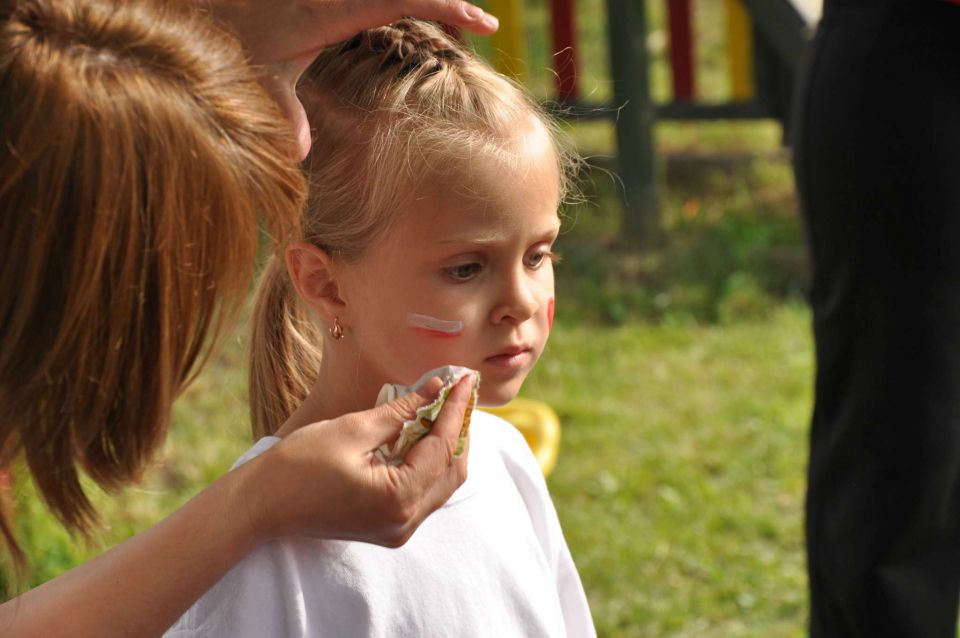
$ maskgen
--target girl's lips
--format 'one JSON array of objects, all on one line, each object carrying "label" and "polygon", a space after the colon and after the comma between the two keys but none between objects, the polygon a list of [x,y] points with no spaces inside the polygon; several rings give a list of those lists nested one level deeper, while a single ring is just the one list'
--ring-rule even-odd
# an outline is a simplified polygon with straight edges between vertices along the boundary
[{"label": "girl's lips", "polygon": [[512,348],[490,357],[486,358],[485,362],[494,366],[509,369],[514,369],[521,368],[529,364],[532,358],[532,352],[530,348]]}]

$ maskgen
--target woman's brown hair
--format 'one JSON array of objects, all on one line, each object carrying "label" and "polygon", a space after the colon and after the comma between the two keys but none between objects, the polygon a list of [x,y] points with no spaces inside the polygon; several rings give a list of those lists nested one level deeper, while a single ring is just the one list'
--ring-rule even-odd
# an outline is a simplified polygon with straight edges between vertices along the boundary
[{"label": "woman's brown hair", "polygon": [[[273,235],[285,233],[297,224],[305,189],[290,129],[248,68],[238,43],[185,2],[111,0],[3,0],[0,7],[0,345],[0,468],[21,457],[50,509],[68,529],[89,532],[97,516],[79,481],[83,471],[108,490],[135,479],[165,437],[171,405],[197,368],[225,317],[247,293],[258,250],[259,218]],[[25,558],[15,539],[9,503],[0,508],[0,531],[18,564]]]}]

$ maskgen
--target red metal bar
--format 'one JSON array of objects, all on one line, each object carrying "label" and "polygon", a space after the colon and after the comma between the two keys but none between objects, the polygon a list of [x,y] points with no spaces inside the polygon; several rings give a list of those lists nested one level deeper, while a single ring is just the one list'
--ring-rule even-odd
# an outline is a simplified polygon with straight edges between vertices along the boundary
[{"label": "red metal bar", "polygon": [[668,10],[670,42],[670,59],[672,74],[673,98],[678,101],[693,101],[695,93],[691,0],[668,0],[667,6]]},{"label": "red metal bar", "polygon": [[579,97],[578,67],[575,46],[575,21],[574,0],[551,0],[551,20],[553,52],[553,66],[556,74],[557,96],[558,101],[574,100]]}]

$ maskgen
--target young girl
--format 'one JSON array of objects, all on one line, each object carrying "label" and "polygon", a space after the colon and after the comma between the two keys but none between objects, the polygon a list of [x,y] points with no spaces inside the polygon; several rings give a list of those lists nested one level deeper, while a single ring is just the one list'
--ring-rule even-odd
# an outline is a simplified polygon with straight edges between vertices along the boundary
[{"label": "young girl", "polygon": [[[301,425],[370,407],[384,383],[411,384],[427,370],[448,364],[468,367],[480,373],[479,404],[496,405],[512,399],[543,351],[552,324],[554,285],[551,247],[561,226],[557,212],[572,161],[555,142],[548,120],[518,88],[454,44],[435,26],[407,19],[390,27],[367,31],[319,57],[302,89],[315,131],[314,157],[308,160],[312,196],[303,224],[304,240],[285,247],[285,265],[274,257],[262,280],[256,301],[251,376],[251,393],[254,433],[263,437],[238,463],[250,461]],[[170,636],[592,636],[594,631],[584,593],[537,462],[515,428],[484,412],[473,412],[466,483],[401,548],[391,549],[356,542],[284,539],[259,547],[210,591],[170,630]],[[370,466],[382,462],[371,449]]]}]

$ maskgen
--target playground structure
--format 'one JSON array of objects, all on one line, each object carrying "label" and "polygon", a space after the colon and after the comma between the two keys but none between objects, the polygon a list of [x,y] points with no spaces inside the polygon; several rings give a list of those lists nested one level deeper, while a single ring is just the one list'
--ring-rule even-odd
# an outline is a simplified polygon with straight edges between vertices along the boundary
[{"label": "playground structure", "polygon": [[[609,45],[610,73],[613,83],[612,102],[603,105],[583,100],[579,87],[576,0],[550,0],[551,55],[555,77],[555,97],[549,106],[561,117],[582,120],[608,117],[615,120],[617,148],[617,171],[624,184],[622,234],[639,247],[655,243],[660,233],[653,125],[660,120],[777,119],[788,132],[794,91],[821,0],[706,0],[723,4],[726,24],[728,67],[731,91],[730,100],[720,103],[697,102],[694,56],[695,37],[692,15],[696,8],[696,0],[605,0]],[[501,29],[493,38],[493,64],[502,72],[523,77],[517,62],[525,59],[526,35],[523,0],[488,0],[486,7],[501,18]],[[672,100],[655,104],[650,97],[650,57],[647,47],[647,2],[664,2],[668,21]]]},{"label": "playground structure", "polygon": [[[700,0],[722,4],[725,23],[729,100],[720,103],[698,101],[694,48],[696,41],[693,16],[697,0],[605,0],[611,78],[613,82],[613,100],[607,104],[590,103],[581,96],[576,29],[576,0],[550,0],[550,49],[554,79],[554,99],[547,105],[560,117],[578,119],[613,118],[616,126],[617,170],[625,189],[620,233],[637,247],[657,243],[660,233],[653,127],[657,120],[775,119],[781,123],[787,139],[795,87],[822,0]],[[518,427],[531,447],[546,477],[556,464],[561,428],[559,417],[547,404],[520,397],[500,408],[488,409]],[[523,80],[527,38],[524,0],[488,0],[486,7],[501,19],[501,29],[492,39],[492,63],[501,71]],[[653,103],[650,91],[650,56],[647,45],[647,4],[663,1],[666,10],[672,99],[665,103]]]}]

